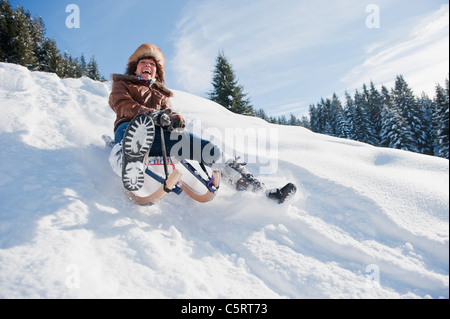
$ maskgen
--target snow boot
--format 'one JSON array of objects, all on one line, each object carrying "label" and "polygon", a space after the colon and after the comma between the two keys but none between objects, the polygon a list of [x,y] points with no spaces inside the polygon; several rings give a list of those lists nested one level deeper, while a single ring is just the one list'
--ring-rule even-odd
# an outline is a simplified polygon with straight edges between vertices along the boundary
[{"label": "snow boot", "polygon": [[280,189],[277,188],[277,189],[270,191],[267,192],[267,197],[270,199],[276,200],[279,204],[283,203],[283,202],[289,198],[290,198],[295,194],[297,189],[295,185],[291,183],[289,183]]},{"label": "snow boot", "polygon": [[120,177],[122,177],[122,171],[123,153],[122,142],[119,142],[113,146],[109,157],[109,160],[111,167],[116,174]]},{"label": "snow boot", "polygon": [[264,184],[255,178],[245,167],[246,163],[240,163],[236,160],[240,159],[238,158],[234,159],[230,159],[227,161],[222,173],[227,181],[231,184],[235,184],[237,191],[251,190],[255,192],[259,191],[264,189]]},{"label": "snow boot", "polygon": [[136,116],[129,124],[122,140],[122,148],[123,152],[122,157],[122,180],[124,188],[130,191],[137,191],[143,186],[145,174],[147,157],[153,143],[155,135],[155,127],[152,119],[148,116],[144,114]]}]

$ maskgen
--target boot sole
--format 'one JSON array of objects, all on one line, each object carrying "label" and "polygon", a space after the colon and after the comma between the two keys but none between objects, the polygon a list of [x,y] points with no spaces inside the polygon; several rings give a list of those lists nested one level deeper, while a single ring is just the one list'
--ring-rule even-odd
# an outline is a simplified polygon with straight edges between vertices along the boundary
[{"label": "boot sole", "polygon": [[135,117],[128,126],[123,139],[123,154],[122,177],[123,186],[130,191],[136,191],[143,187],[145,174],[145,161],[153,143],[155,134],[155,129],[154,124],[151,118],[143,114]]}]

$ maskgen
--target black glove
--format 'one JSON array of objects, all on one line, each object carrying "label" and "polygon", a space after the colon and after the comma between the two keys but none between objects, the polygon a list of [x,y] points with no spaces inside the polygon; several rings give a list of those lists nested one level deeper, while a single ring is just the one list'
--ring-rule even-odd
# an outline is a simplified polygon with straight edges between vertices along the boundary
[{"label": "black glove", "polygon": [[172,129],[173,119],[170,115],[171,111],[170,109],[166,109],[164,110],[156,110],[149,112],[149,116],[153,119],[154,124],[163,128],[163,129],[167,129],[171,130]]},{"label": "black glove", "polygon": [[149,116],[153,119],[155,125],[167,130],[180,129],[184,129],[185,127],[185,121],[182,116],[175,112],[173,112],[169,109],[164,109],[166,110],[156,110],[149,112]]}]

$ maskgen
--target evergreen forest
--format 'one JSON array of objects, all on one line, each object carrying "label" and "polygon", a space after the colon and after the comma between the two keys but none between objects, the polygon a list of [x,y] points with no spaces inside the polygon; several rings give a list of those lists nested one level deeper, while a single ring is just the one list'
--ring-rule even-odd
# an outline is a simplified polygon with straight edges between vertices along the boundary
[{"label": "evergreen forest", "polygon": [[98,65],[93,55],[88,63],[82,53],[80,58],[71,56],[67,51],[61,53],[57,47],[56,40],[45,37],[45,26],[41,17],[32,17],[29,11],[22,7],[12,8],[8,0],[0,0],[0,62],[12,63],[21,65],[26,67],[32,71],[41,71],[55,73],[61,78],[78,78],[84,76],[88,77],[94,80],[106,81],[100,74]]},{"label": "evergreen forest", "polygon": [[255,109],[243,91],[243,86],[237,83],[236,76],[231,64],[222,50],[217,57],[212,82],[213,89],[208,94],[209,98],[233,112],[240,114],[259,117],[271,123],[285,125],[303,126],[314,132],[367,143],[375,146],[393,148],[446,158],[449,159],[449,82],[447,78],[444,88],[438,83],[435,88],[435,95],[432,99],[423,93],[420,97],[416,97],[401,74],[396,77],[394,88],[388,89],[383,85],[379,91],[371,82],[369,86],[363,84],[361,89],[356,91],[353,96],[346,92],[342,100],[334,93],[331,98],[322,99],[316,104],[310,105],[309,112],[309,118],[305,116],[299,118],[291,113],[289,119],[285,116],[275,117],[269,117],[263,109]]}]

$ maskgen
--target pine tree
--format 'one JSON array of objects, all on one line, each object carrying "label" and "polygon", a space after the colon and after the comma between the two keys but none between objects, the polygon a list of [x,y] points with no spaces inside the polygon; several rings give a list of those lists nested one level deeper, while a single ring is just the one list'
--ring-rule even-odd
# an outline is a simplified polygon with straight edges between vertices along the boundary
[{"label": "pine tree", "polygon": [[9,55],[7,59],[9,63],[16,63],[31,69],[35,68],[37,64],[37,60],[34,52],[35,46],[33,39],[32,29],[33,23],[29,11],[25,11],[22,7],[19,7],[13,11],[12,19],[9,26]]},{"label": "pine tree", "polygon": [[96,81],[102,80],[101,79],[99,72],[98,65],[95,59],[95,55],[94,57],[93,55],[90,61],[87,66],[87,76],[92,79]]},{"label": "pine tree", "polygon": [[333,132],[332,136],[340,137],[344,137],[343,116],[343,108],[341,103],[339,99],[335,93],[333,93],[333,94],[330,107],[331,107],[331,115],[330,113],[331,118],[330,119]]},{"label": "pine tree", "polygon": [[369,91],[364,85],[364,93],[368,101],[368,112],[370,128],[370,140],[369,140],[372,145],[379,146],[380,144],[381,121],[381,117],[383,105],[383,100],[381,95],[375,87],[371,81]]},{"label": "pine tree", "polygon": [[57,48],[55,40],[45,39],[42,46],[43,58],[41,62],[41,66],[40,67],[41,71],[55,73],[60,76],[62,73],[62,56]]},{"label": "pine tree", "polygon": [[263,109],[259,109],[254,111],[254,116],[255,116],[264,120],[268,122],[269,120],[269,118],[266,113]]},{"label": "pine tree", "polygon": [[0,5],[0,62],[11,62],[11,48],[10,43],[12,36],[12,32],[11,27],[13,23],[13,17],[14,13],[8,1],[6,0],[1,0]]},{"label": "pine tree", "polygon": [[352,98],[348,92],[345,92],[346,102],[345,101],[345,106],[343,111],[342,126],[342,137],[354,140],[356,136],[354,126],[354,119],[355,111],[354,102]]},{"label": "pine tree", "polygon": [[81,77],[83,74],[95,80],[105,80],[100,76],[97,63],[94,58],[89,65],[85,65],[85,61],[81,61],[81,65],[76,57],[72,57],[67,51],[62,56],[57,48],[56,42],[45,37],[45,27],[42,18],[31,19],[31,13],[20,6],[13,10],[7,0],[0,0],[0,61],[3,62],[20,64],[31,70],[36,70],[55,73],[60,77]]},{"label": "pine tree", "polygon": [[421,152],[426,144],[425,127],[422,115],[418,106],[415,96],[402,76],[398,75],[395,82],[395,87],[392,93],[394,102],[401,113],[402,116],[405,120],[405,130],[410,131],[405,137],[404,141],[407,146],[407,149],[414,152]]},{"label": "pine tree", "polygon": [[36,56],[37,62],[37,70],[42,71],[45,69],[46,61],[47,63],[47,58],[45,50],[45,43],[47,39],[45,37],[45,26],[43,21],[40,17],[36,19],[35,18],[33,31],[34,45],[34,51]]},{"label": "pine tree", "polygon": [[315,106],[317,105],[311,104],[309,108],[309,113],[310,119],[309,124],[310,122],[310,128],[313,132],[320,133],[319,127],[320,125],[320,120],[318,112],[318,107]]},{"label": "pine tree", "polygon": [[269,123],[276,124],[278,124],[278,119],[276,117],[272,116],[270,116],[269,119]]},{"label": "pine tree", "polygon": [[405,150],[409,150],[410,144],[410,140],[412,139],[412,135],[407,124],[405,119],[402,115],[397,103],[395,103],[393,98],[386,87],[382,86],[383,106],[382,118],[381,141],[381,145],[386,147]]},{"label": "pine tree", "polygon": [[66,78],[73,77],[72,74],[72,58],[68,52],[69,51],[64,51],[62,62],[62,70],[60,75],[58,75],[62,78]]},{"label": "pine tree", "polygon": [[371,125],[370,125],[368,101],[365,95],[356,90],[354,97],[354,110],[353,119],[354,139],[361,142],[368,143],[372,143]]},{"label": "pine tree", "polygon": [[288,125],[288,121],[285,115],[281,115],[283,116],[279,116],[277,119],[277,124],[282,125]]},{"label": "pine tree", "polygon": [[82,76],[82,71],[80,62],[77,57],[75,57],[72,59],[73,65],[73,74],[74,78],[81,78]]},{"label": "pine tree", "polygon": [[293,126],[300,126],[300,122],[301,123],[299,119],[294,114],[290,113],[290,119],[289,117],[288,125]]},{"label": "pine tree", "polygon": [[382,123],[382,139],[381,143],[387,147],[392,148],[405,150],[409,150],[409,136],[410,132],[405,129],[406,124],[404,119],[401,115],[399,110],[395,107],[391,107],[384,110],[384,115]]},{"label": "pine tree", "polygon": [[303,127],[308,129],[311,130],[310,121],[308,117],[304,115],[303,114],[301,118],[301,122],[300,126],[304,126]]},{"label": "pine tree", "polygon": [[253,115],[254,113],[252,105],[250,103],[249,99],[246,99],[246,94],[243,93],[243,86],[238,85],[234,71],[229,61],[225,56],[223,51],[218,54],[212,81],[213,90],[207,94],[211,100],[223,106],[229,110],[235,113],[247,115]]},{"label": "pine tree", "polygon": [[435,124],[434,133],[435,131],[435,155],[441,157],[449,159],[449,81],[447,78],[446,83],[446,87],[445,91],[440,85],[437,85],[436,90],[435,102],[436,106],[436,111],[434,116]]},{"label": "pine tree", "polygon": [[422,148],[421,153],[429,155],[434,155],[434,128],[435,126],[433,116],[436,112],[436,104],[423,92],[422,95],[418,100],[418,105],[423,116],[424,130],[424,135],[426,140],[424,145]]},{"label": "pine tree", "polygon": [[325,103],[326,105],[326,103],[323,98],[322,98],[320,102],[316,104],[315,117],[315,132],[323,134],[327,134],[327,131],[329,131],[327,123],[327,115]]},{"label": "pine tree", "polygon": [[80,58],[80,66],[81,76],[87,76],[87,65],[86,60],[84,56],[84,54],[82,54]]},{"label": "pine tree", "polygon": [[324,134],[329,135],[333,135],[332,119],[330,118],[332,117],[331,100],[328,98],[324,100],[322,97],[320,105],[318,103],[319,108],[319,112],[322,124],[321,132]]},{"label": "pine tree", "polygon": [[24,55],[25,59],[25,66],[29,69],[33,71],[39,70],[39,64],[38,55],[40,47],[44,38],[44,31],[42,19],[32,19],[29,10],[23,13],[24,19],[24,35],[23,37],[25,44],[26,42]]}]

